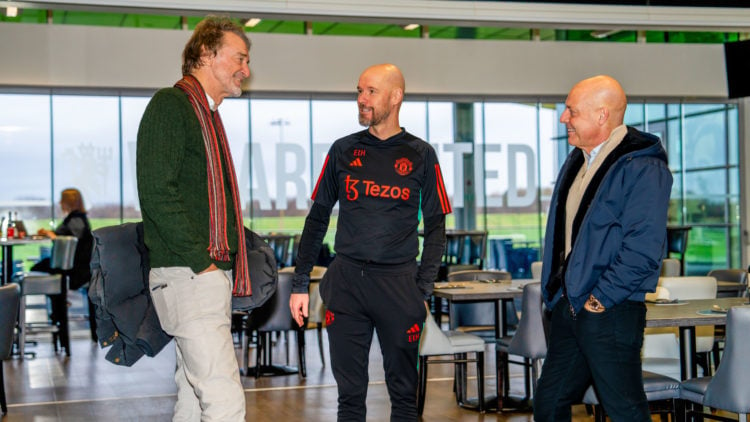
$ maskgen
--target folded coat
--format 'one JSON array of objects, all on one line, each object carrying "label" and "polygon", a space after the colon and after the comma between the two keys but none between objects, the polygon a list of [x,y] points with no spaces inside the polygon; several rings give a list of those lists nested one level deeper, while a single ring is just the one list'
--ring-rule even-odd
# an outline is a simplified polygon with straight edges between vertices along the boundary
[{"label": "folded coat", "polygon": [[143,241],[143,223],[126,223],[120,225],[101,228],[94,231],[94,249],[91,261],[92,278],[90,283],[89,296],[96,308],[97,332],[101,348],[112,347],[106,355],[106,359],[118,365],[130,366],[145,354],[152,357],[159,353],[172,338],[163,331],[152,303],[148,287],[149,266],[148,251]]}]

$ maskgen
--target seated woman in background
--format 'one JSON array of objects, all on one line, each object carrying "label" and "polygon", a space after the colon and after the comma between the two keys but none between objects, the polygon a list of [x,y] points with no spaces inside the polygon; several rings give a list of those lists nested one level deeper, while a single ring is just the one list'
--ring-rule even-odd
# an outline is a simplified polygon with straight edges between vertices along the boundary
[{"label": "seated woman in background", "polygon": [[[86,214],[82,196],[79,190],[74,188],[69,188],[62,191],[59,204],[65,217],[61,224],[53,231],[40,228],[38,234],[54,239],[59,235],[64,236],[75,236],[78,240],[75,253],[73,269],[65,273],[69,278],[69,289],[76,290],[88,284],[91,278],[90,267],[91,256],[93,249],[93,237],[90,224]],[[65,309],[60,306],[67,306],[67,299],[61,295],[51,296],[52,308],[52,320],[58,323],[62,311]],[[93,305],[89,299],[88,303],[90,328],[92,340],[97,341],[96,331],[96,323]],[[49,257],[32,266],[32,271],[42,271],[52,273],[58,272],[60,270],[51,269]]]}]

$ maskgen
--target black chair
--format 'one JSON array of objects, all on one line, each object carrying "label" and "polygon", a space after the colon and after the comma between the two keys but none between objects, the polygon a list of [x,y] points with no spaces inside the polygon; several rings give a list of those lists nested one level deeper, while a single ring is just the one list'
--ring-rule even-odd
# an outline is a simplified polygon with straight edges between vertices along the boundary
[{"label": "black chair", "polygon": [[[305,344],[303,328],[299,327],[292,317],[289,305],[294,274],[290,272],[279,272],[278,279],[277,291],[263,306],[254,310],[246,317],[244,343],[243,342],[244,374],[248,376],[253,370],[256,378],[265,375],[270,376],[297,373],[302,377],[306,377]],[[274,365],[272,361],[272,334],[288,332],[293,330],[297,336],[298,368],[288,366]],[[248,344],[253,332],[257,332],[256,363],[255,368],[248,368],[249,354]],[[288,341],[287,342],[287,361],[289,356]]]},{"label": "black chair", "polygon": [[748,276],[747,270],[743,269],[715,269],[710,271],[707,275],[716,278],[717,282],[724,281],[737,283],[741,286],[735,291],[717,292],[717,297],[742,297],[747,294]]},{"label": "black chair", "polygon": [[[319,288],[320,282],[328,268],[315,265],[311,271],[310,275],[311,281],[309,285],[309,292],[308,319],[304,329],[316,328],[319,353],[321,358],[322,366],[325,367],[325,361],[322,329],[325,322],[326,308],[320,295]],[[294,273],[294,267],[288,267],[279,271]]]},{"label": "black chair", "polygon": [[672,254],[676,254],[680,262],[680,275],[685,275],[685,254],[687,249],[689,233],[692,227],[690,226],[668,226],[667,229],[666,257],[670,257]]},{"label": "black chair", "polygon": [[[26,336],[31,330],[46,330],[52,332],[54,349],[58,352],[58,339],[61,347],[65,349],[66,355],[70,357],[70,344],[68,322],[67,296],[68,288],[68,277],[63,273],[73,268],[78,239],[73,236],[57,236],[53,241],[53,245],[50,265],[51,269],[62,270],[63,274],[53,274],[42,272],[34,272],[24,273],[17,277],[21,290],[22,299],[20,304],[19,319],[19,353],[22,358],[26,353],[34,357],[34,353],[25,352]],[[62,303],[58,306],[53,306],[53,314],[50,323],[38,324],[26,324],[26,305],[25,298],[30,295],[61,295],[56,299]]]},{"label": "black chair", "polygon": [[274,254],[279,268],[283,268],[292,265],[292,258],[293,250],[292,250],[294,235],[282,234],[275,233],[262,236],[263,240],[274,250]]},{"label": "black chair", "polygon": [[446,245],[443,257],[443,263],[445,266],[458,264],[471,265],[475,265],[481,269],[484,267],[487,251],[487,231],[465,230],[457,230],[446,233]]},{"label": "black chair", "polygon": [[12,283],[4,286],[0,287],[0,408],[3,415],[7,414],[7,405],[4,386],[3,361],[11,357],[14,340],[14,336],[18,315],[20,299],[20,289],[17,284]]}]

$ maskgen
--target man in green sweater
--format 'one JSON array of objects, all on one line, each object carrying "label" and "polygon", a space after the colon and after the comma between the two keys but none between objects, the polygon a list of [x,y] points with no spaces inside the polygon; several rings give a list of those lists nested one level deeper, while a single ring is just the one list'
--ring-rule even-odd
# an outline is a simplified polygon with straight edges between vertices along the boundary
[{"label": "man in green sweater", "polygon": [[183,52],[182,79],[173,87],[159,90],[151,100],[142,117],[137,140],[137,175],[139,198],[143,217],[145,243],[149,250],[151,267],[149,282],[152,299],[163,329],[175,338],[177,361],[175,379],[178,389],[173,421],[244,421],[245,400],[230,330],[232,295],[250,295],[250,281],[247,268],[241,206],[233,164],[225,133],[217,108],[224,98],[240,96],[242,82],[250,76],[249,57],[250,41],[240,27],[227,18],[208,17],[197,25]]}]

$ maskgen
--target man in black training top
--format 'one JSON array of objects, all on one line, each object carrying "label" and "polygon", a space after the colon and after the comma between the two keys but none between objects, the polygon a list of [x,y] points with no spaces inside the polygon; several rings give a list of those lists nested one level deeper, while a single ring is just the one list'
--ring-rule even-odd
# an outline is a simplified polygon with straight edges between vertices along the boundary
[{"label": "man in black training top", "polygon": [[[290,306],[294,318],[301,326],[308,313],[308,290],[309,276],[328,227],[331,211],[338,200],[340,206],[335,244],[336,257],[321,282],[320,293],[328,310],[326,317],[333,373],[338,385],[338,421],[365,421],[368,378],[368,359],[374,328],[378,335],[383,355],[386,383],[391,400],[391,421],[414,421],[418,418],[416,404],[418,347],[426,310],[424,302],[431,294],[445,243],[445,215],[451,212],[436,154],[430,145],[399,127],[399,111],[404,95],[404,79],[399,69],[390,63],[370,67],[361,74],[357,88],[360,124],[369,128],[337,140],[330,149],[312,195],[313,205],[307,217],[300,245]],[[424,224],[424,238],[421,265],[417,265],[420,208]]]}]

